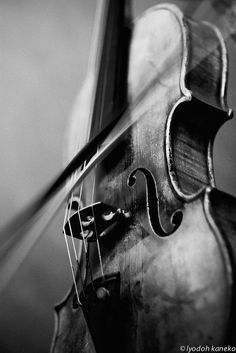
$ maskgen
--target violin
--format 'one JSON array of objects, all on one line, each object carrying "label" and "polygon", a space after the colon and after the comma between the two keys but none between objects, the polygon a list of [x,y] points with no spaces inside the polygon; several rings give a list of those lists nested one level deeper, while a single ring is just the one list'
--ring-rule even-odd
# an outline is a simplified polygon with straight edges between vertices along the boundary
[{"label": "violin", "polygon": [[[90,180],[83,183],[83,190],[79,189],[71,195],[64,227],[65,236],[81,239],[81,248],[79,269],[74,277],[74,286],[63,301],[56,307],[57,323],[51,352],[163,352],[175,352],[182,346],[212,345],[219,346],[231,341],[230,330],[234,316],[234,250],[235,227],[233,223],[236,207],[234,198],[217,190],[215,186],[212,162],[212,146],[215,135],[222,124],[230,118],[232,113],[226,103],[227,67],[227,55],[223,39],[217,28],[207,23],[198,23],[185,17],[175,6],[167,4],[159,5],[147,11],[130,26],[129,1],[116,3],[107,1],[107,24],[117,22],[120,27],[117,35],[113,27],[111,33],[105,32],[94,112],[91,124],[91,136],[105,125],[107,115],[112,120],[118,113],[117,106],[128,105],[114,129],[104,142],[102,146],[110,146],[118,129],[115,145],[109,153],[96,167]],[[126,81],[120,82],[121,63]],[[125,87],[120,90],[124,97],[117,97],[116,87]],[[124,130],[120,127],[128,121],[131,125]],[[129,40],[128,50],[124,38]]]},{"label": "violin", "polygon": [[[228,65],[226,48],[222,35],[216,27],[207,22],[197,22],[185,16],[175,5],[161,4],[151,8],[136,20],[132,19],[130,0],[117,1],[107,0],[104,4],[98,68],[94,75],[86,135],[88,142],[76,140],[76,130],[71,150],[75,156],[55,182],[11,224],[2,231],[2,262],[6,267],[18,241],[25,242],[41,212],[46,207],[47,219],[57,210],[56,206],[66,201],[66,208],[63,228],[72,274],[73,286],[61,303],[56,306],[56,325],[51,349],[51,353],[68,352],[100,353],[113,352],[176,352],[182,347],[234,345],[235,295],[235,225],[236,203],[235,198],[217,189],[215,185],[212,156],[213,142],[216,134],[222,124],[232,117],[232,110],[228,108],[226,95]],[[6,282],[11,274],[3,269],[2,283]],[[75,268],[68,243],[71,242],[76,264]]]}]

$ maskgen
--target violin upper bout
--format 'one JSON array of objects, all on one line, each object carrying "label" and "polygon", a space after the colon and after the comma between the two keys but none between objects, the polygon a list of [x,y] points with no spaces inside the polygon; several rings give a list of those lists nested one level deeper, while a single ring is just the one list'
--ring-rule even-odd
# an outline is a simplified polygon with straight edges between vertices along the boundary
[{"label": "violin upper bout", "polygon": [[179,9],[173,5],[167,4],[162,4],[149,9],[140,17],[134,23],[133,35],[130,52],[130,58],[128,82],[129,88],[129,97],[131,102],[143,95],[147,90],[150,94],[149,88],[157,83],[159,87],[167,88],[171,96],[170,90],[182,90],[186,96],[190,96],[190,92],[186,88],[182,81],[181,74],[186,64],[187,56],[183,54],[186,41],[184,37],[183,24],[183,16]]},{"label": "violin upper bout", "polygon": [[[167,172],[172,188],[179,197],[185,200],[193,198],[207,185],[215,187],[212,156],[212,151],[214,138],[220,126],[232,116],[232,111],[228,108],[226,100],[228,64],[226,47],[222,36],[216,27],[206,22],[197,22],[184,17],[183,13],[175,6],[171,4],[160,4],[148,10],[134,22],[133,36],[130,51],[128,86],[129,101],[131,106],[137,103],[153,115],[157,122],[159,139],[163,137]],[[150,119],[150,125],[154,126],[154,120]],[[171,194],[166,196],[169,200],[172,198]],[[154,108],[155,103],[159,108]]]},{"label": "violin upper bout", "polygon": [[227,105],[227,89],[228,67],[227,49],[221,33],[217,27],[207,22],[196,22],[191,19],[187,19],[186,22],[189,46],[188,61],[185,81],[188,88],[192,91],[192,95],[201,101],[225,112],[229,114],[230,112]]},{"label": "violin upper bout", "polygon": [[226,99],[228,66],[227,49],[223,38],[217,27],[207,22],[197,22],[191,19],[184,17],[184,15],[175,5],[169,4],[160,4],[149,9],[139,18],[134,22],[133,39],[131,44],[129,74],[129,84],[130,98],[132,99],[149,86],[152,80],[158,80],[159,84],[171,87],[178,85],[181,95],[189,99],[193,96],[202,101],[224,111],[228,111]]},{"label": "violin upper bout", "polygon": [[205,22],[196,22],[190,19],[184,19],[183,22],[185,26],[184,33],[186,40],[185,54],[187,58],[182,74],[181,83],[191,91],[191,99],[188,103],[184,94],[173,108],[168,118],[166,136],[166,149],[167,163],[170,177],[173,186],[178,195],[187,200],[191,199],[197,195],[206,185],[215,186],[212,152],[215,135],[222,124],[232,117],[232,110],[228,108],[227,101],[227,87],[228,65],[227,50],[222,36],[219,30],[214,26]]}]

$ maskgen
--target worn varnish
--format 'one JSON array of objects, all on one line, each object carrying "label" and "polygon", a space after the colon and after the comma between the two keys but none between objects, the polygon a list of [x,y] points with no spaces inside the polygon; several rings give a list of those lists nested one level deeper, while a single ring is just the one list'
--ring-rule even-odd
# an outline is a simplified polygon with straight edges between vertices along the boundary
[{"label": "worn varnish", "polygon": [[[222,345],[232,341],[233,335],[229,328],[234,319],[232,304],[234,300],[235,223],[236,201],[215,189],[212,161],[212,144],[217,130],[231,115],[226,103],[227,61],[226,49],[220,34],[213,26],[184,18],[182,13],[175,6],[163,4],[150,9],[134,22],[130,48],[127,90],[128,109],[115,129],[120,128],[126,119],[137,120],[119,142],[115,149],[96,168],[95,200],[131,213],[128,223],[115,230],[115,234],[102,243],[102,256],[105,275],[120,274],[120,287],[119,294],[110,324],[106,326],[106,319],[102,318],[100,329],[104,338],[101,343],[91,328],[92,323],[85,319],[83,308],[75,305],[75,292],[73,287],[65,299],[57,308],[57,325],[52,346],[52,353],[71,352],[86,353],[90,352],[161,353],[176,353],[181,345]],[[93,276],[96,280],[101,277],[96,246],[93,242],[90,246]],[[84,185],[83,198],[86,206],[91,202],[91,184],[88,180]],[[82,272],[85,272],[85,260],[82,254]],[[108,143],[114,135],[114,130],[104,143]],[[82,290],[78,272],[78,288]],[[91,281],[87,273],[86,280],[88,286]]]}]

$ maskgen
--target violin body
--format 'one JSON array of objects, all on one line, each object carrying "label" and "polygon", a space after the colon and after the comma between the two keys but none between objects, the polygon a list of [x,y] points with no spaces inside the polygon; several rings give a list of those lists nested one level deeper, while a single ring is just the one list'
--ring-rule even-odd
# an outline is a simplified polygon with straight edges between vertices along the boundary
[{"label": "violin body", "polygon": [[[235,199],[215,189],[212,156],[212,146],[215,135],[219,128],[231,115],[226,103],[227,69],[227,55],[224,43],[218,30],[206,23],[198,23],[186,18],[175,6],[164,4],[150,9],[133,23],[128,70],[127,93],[128,109],[104,143],[109,143],[118,128],[128,119],[136,121],[121,138],[114,149],[95,169],[95,193],[92,201],[97,212],[99,202],[116,210],[122,210],[125,217],[118,218],[103,231],[99,233],[104,277],[100,268],[96,241],[88,243],[91,266],[90,271],[82,248],[80,269],[77,273],[77,282],[83,305],[76,305],[74,286],[56,309],[57,321],[51,352],[92,353],[120,352],[131,353],[173,353],[178,351],[180,346],[214,345],[219,346],[232,341],[232,336],[229,328],[234,317],[232,306],[234,298],[234,258],[236,229],[235,225],[236,205]],[[83,183],[83,202],[88,208],[91,203],[91,179]],[[81,281],[86,290],[84,296],[82,286]],[[71,219],[72,227],[77,227]]]}]

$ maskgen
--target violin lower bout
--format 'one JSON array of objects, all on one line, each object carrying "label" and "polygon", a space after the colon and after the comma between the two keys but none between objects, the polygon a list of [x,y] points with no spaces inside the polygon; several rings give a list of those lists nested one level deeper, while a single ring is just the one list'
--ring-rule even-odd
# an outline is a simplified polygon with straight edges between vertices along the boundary
[{"label": "violin lower bout", "polygon": [[[180,226],[172,235],[162,238],[155,235],[151,229],[148,221],[140,223],[136,220],[123,237],[108,252],[103,248],[104,271],[107,276],[118,272],[120,276],[120,297],[117,303],[117,310],[114,314],[114,329],[112,341],[109,334],[105,337],[103,352],[145,353],[147,352],[174,353],[182,346],[213,345],[218,346],[226,343],[232,298],[232,268],[225,241],[218,231],[214,221],[210,214],[209,198],[210,190],[202,194],[199,198],[187,205],[183,211],[183,220]],[[58,329],[54,338],[53,353],[60,352],[97,352],[94,347],[90,333],[81,308],[73,309],[73,298],[75,294],[73,288],[66,299],[60,306],[58,313]],[[100,277],[100,270],[97,268],[94,278]],[[67,341],[73,342],[68,348]]]}]

